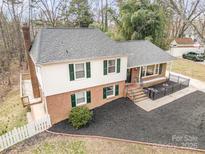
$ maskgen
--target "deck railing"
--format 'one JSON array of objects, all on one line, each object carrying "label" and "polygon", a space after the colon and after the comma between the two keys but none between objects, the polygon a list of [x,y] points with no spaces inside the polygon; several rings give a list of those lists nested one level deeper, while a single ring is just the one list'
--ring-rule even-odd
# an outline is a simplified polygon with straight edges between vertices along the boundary
[{"label": "deck railing", "polygon": [[20,73],[20,95],[21,101],[24,107],[28,105],[29,103],[29,97],[23,93],[23,89],[24,85],[23,87],[23,81],[26,80],[30,80],[30,74],[28,73]]},{"label": "deck railing", "polygon": [[[21,101],[24,107],[25,107],[37,104],[42,103],[41,98],[42,97],[36,98],[34,98],[32,99],[33,96],[29,96],[23,92],[27,91],[25,90],[31,90],[32,92],[32,89],[23,89],[25,88],[25,80],[29,81],[30,80],[31,80],[30,74],[28,73],[20,73],[20,95]],[[32,86],[30,87],[32,88]]]},{"label": "deck railing", "polygon": [[[169,77],[165,83],[163,83],[162,82],[162,86],[164,84],[164,86],[160,88],[156,88],[154,87],[146,88],[145,90],[145,94],[146,92],[147,96],[153,100],[156,100],[157,99],[173,93],[185,88],[189,86],[190,79],[179,76],[173,74],[169,74]],[[167,84],[171,82],[173,84]]]}]

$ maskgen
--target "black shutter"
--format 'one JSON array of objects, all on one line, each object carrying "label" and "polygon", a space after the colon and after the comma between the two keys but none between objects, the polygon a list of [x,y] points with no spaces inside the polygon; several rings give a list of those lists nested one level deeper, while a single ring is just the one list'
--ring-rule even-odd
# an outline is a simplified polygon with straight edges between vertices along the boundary
[{"label": "black shutter", "polygon": [[103,88],[103,99],[106,99],[107,98],[106,89],[108,88]]},{"label": "black shutter", "polygon": [[115,85],[115,96],[119,95],[119,85]]},{"label": "black shutter", "polygon": [[121,59],[117,59],[117,73],[120,73],[120,69],[121,65],[120,67],[121,63]]},{"label": "black shutter", "polygon": [[70,81],[73,81],[74,79],[74,65],[73,64],[69,64],[69,69]]},{"label": "black shutter", "polygon": [[71,103],[72,107],[76,107],[76,105],[75,94],[72,94],[71,97]]},{"label": "black shutter", "polygon": [[105,75],[107,75],[107,70],[108,72],[107,67],[107,60],[104,60],[103,62],[104,74]]},{"label": "black shutter", "polygon": [[91,91],[87,91],[86,93],[87,97],[87,103],[91,103]]},{"label": "black shutter", "polygon": [[86,62],[86,70],[87,78],[90,78],[91,77],[91,73],[90,62]]}]

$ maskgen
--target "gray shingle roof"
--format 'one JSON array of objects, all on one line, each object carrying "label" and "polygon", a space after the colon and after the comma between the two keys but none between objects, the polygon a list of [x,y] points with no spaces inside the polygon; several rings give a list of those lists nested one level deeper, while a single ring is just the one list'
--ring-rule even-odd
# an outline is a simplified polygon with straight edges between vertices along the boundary
[{"label": "gray shingle roof", "polygon": [[119,56],[124,55],[128,56],[128,67],[132,67],[142,65],[151,64],[169,61],[174,59],[174,58],[155,45],[148,41],[132,41],[118,42],[114,41],[107,37],[104,33],[97,29],[79,28],[66,28],[68,29],[60,28],[45,28],[40,30],[40,31],[36,37],[31,49],[30,53],[35,63],[40,64],[44,64],[56,62],[69,61],[83,59],[89,59],[105,57]]},{"label": "gray shingle roof", "polygon": [[166,62],[169,61],[174,60],[175,58],[164,51],[163,50],[152,43],[148,41],[142,40],[139,40],[135,41],[130,41],[118,42],[119,45],[123,48],[124,48],[128,56],[128,67],[140,66],[145,65],[153,64]]},{"label": "gray shingle roof", "polygon": [[57,62],[61,61],[78,59],[93,58],[101,57],[114,56],[125,54],[122,48],[116,44],[116,42],[107,37],[104,33],[97,29],[83,28],[54,28],[56,29],[50,28],[43,28],[38,34],[34,42],[30,52],[32,57],[36,63],[40,64],[52,62]]}]

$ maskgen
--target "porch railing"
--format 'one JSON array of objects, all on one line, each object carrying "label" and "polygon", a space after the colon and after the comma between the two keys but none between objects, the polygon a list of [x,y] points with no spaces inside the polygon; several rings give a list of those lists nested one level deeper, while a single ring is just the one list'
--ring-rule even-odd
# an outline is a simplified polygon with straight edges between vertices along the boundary
[{"label": "porch railing", "polygon": [[24,83],[27,79],[27,81],[31,80],[30,74],[26,72],[22,73],[20,73],[20,95],[21,101],[24,107],[26,107],[32,105],[38,104],[41,103],[41,98],[33,99],[29,98],[29,95],[24,93],[26,92],[25,91],[29,89],[24,89],[25,83]]},{"label": "porch railing", "polygon": [[[153,100],[156,100],[157,99],[173,93],[185,88],[189,86],[190,80],[190,79],[179,76],[173,74],[169,74],[169,77],[165,83],[161,83],[164,84],[166,84],[166,86],[164,86],[161,88],[157,88],[153,87],[147,88],[145,90],[145,94],[146,92],[147,96]],[[171,83],[173,84],[168,84],[169,81],[173,82]]]}]

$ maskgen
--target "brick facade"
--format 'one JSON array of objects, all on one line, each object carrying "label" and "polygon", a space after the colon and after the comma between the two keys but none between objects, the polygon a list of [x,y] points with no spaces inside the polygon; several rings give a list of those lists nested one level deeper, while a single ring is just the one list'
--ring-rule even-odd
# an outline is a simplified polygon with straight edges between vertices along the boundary
[{"label": "brick facade", "polygon": [[131,83],[136,83],[138,79],[139,75],[139,68],[131,68]]},{"label": "brick facade", "polygon": [[28,56],[28,60],[29,68],[31,79],[32,86],[34,98],[36,98],[40,97],[40,94],[39,85],[35,69],[35,66],[29,54]]},{"label": "brick facade", "polygon": [[[65,93],[49,96],[46,97],[48,112],[51,117],[52,123],[53,124],[54,124],[63,120],[67,119],[72,108],[71,105],[71,95],[77,92],[82,91],[91,91],[91,103],[86,104],[86,106],[90,109],[92,109],[102,105],[115,99],[122,98],[120,97],[125,97],[125,81],[121,81],[121,82],[106,84],[108,85],[103,85],[85,89],[83,89],[76,91]],[[119,84],[119,95],[111,98],[103,99],[103,88],[114,84]]]}]

